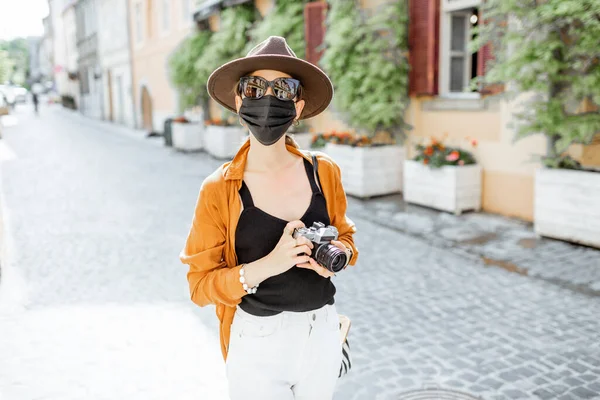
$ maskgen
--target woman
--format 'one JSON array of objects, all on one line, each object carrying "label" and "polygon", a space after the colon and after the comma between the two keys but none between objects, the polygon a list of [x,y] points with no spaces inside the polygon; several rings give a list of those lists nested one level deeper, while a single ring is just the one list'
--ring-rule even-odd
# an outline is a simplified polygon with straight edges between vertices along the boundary
[{"label": "woman", "polygon": [[310,257],[313,243],[303,236],[293,237],[294,230],[317,222],[337,227],[339,238],[331,243],[346,253],[347,265],[355,263],[358,254],[353,242],[354,224],[346,216],[346,199],[337,165],[323,155],[318,156],[318,179],[310,156],[300,151],[285,133],[294,121],[314,116],[325,110],[333,95],[333,87],[327,76],[317,67],[296,57],[282,37],[270,37],[244,57],[221,66],[209,78],[208,89],[212,98],[227,108],[238,113],[242,124],[249,128],[251,135],[232,161],[223,165],[203,182],[192,225],[181,259],[189,268],[188,277],[192,301],[201,306],[215,303],[220,325],[221,347],[226,363],[230,395],[233,400],[328,400],[332,398],[341,360],[341,347],[338,316],[334,304],[335,287],[330,279],[333,274]]}]

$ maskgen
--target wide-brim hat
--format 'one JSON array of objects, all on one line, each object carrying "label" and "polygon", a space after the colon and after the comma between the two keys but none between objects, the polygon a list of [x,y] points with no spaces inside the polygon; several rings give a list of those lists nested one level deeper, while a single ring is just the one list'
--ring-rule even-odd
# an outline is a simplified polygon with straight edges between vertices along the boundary
[{"label": "wide-brim hat", "polygon": [[319,114],[327,108],[333,96],[333,86],[329,78],[320,68],[309,62],[298,58],[288,45],[283,37],[271,36],[251,50],[245,57],[233,60],[216,69],[209,77],[207,85],[209,95],[216,101],[231,111],[236,112],[235,99],[235,87],[240,78],[254,71],[265,69],[277,70],[288,74],[302,83],[302,98],[306,103],[300,119],[310,118]]}]

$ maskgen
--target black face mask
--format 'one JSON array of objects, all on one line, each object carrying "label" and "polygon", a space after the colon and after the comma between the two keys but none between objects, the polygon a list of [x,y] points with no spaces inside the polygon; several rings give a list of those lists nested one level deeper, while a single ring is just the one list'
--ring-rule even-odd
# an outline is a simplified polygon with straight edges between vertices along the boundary
[{"label": "black face mask", "polygon": [[274,96],[267,95],[258,99],[244,98],[239,113],[242,120],[246,122],[251,132],[261,144],[268,146],[274,144],[282,137],[293,122],[296,116],[295,102],[281,100]]}]

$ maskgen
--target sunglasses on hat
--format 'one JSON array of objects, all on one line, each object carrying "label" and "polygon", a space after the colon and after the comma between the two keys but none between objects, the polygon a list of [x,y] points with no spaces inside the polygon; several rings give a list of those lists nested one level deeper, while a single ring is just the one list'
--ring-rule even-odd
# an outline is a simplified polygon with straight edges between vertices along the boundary
[{"label": "sunglasses on hat", "polygon": [[278,78],[272,81],[270,81],[258,76],[248,76],[240,78],[239,84],[239,92],[242,97],[254,99],[260,99],[265,95],[269,87],[271,87],[275,96],[280,100],[291,101],[296,97],[300,89],[300,81],[292,78]]}]

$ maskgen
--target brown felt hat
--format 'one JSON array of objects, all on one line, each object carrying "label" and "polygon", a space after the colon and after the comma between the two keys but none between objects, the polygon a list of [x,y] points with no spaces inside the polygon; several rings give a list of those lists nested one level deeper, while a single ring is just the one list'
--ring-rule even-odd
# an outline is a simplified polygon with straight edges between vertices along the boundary
[{"label": "brown felt hat", "polygon": [[306,103],[300,119],[312,118],[327,108],[333,96],[333,86],[327,75],[318,67],[297,57],[288,45],[283,37],[271,36],[255,47],[244,57],[229,62],[216,69],[209,78],[207,85],[209,95],[216,101],[231,111],[236,112],[234,87],[241,77],[258,70],[267,69],[280,71],[288,74],[302,83],[302,98]]}]

